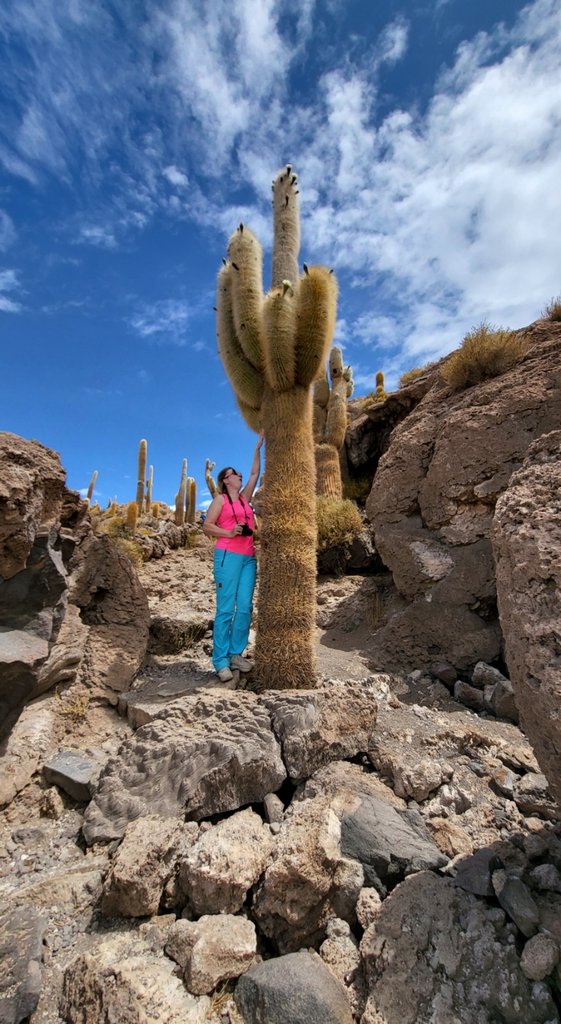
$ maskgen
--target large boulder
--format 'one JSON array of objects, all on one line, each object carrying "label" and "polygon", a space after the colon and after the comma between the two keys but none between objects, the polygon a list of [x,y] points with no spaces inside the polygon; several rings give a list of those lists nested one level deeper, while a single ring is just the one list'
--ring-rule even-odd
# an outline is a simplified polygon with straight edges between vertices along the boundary
[{"label": "large boulder", "polygon": [[279,787],[286,777],[279,746],[271,730],[269,716],[257,697],[248,693],[236,694],[224,691],[197,694],[174,701],[151,722],[141,727],[132,738],[121,747],[117,757],[109,761],[101,776],[98,791],[86,811],[83,831],[87,843],[122,837],[129,820],[154,813],[173,818],[184,816],[191,820],[199,820],[258,801]]},{"label": "large boulder", "polygon": [[531,445],[522,468],[512,476],[509,486],[497,504],[493,530],[493,544],[497,568],[497,588],[500,618],[505,640],[507,662],[522,722],[558,804],[561,800],[561,724],[559,718],[561,695],[561,675],[559,671],[561,648],[561,430],[548,433]]},{"label": "large boulder", "polygon": [[524,976],[512,934],[513,928],[500,908],[494,907],[430,872],[422,872],[404,880],[386,899],[362,938],[361,949],[369,995],[361,1024],[432,1024],[436,1022],[468,1021],[480,1024],[495,1020],[510,1024],[545,1024],[559,1019],[547,985],[534,985]]},{"label": "large boulder", "polygon": [[293,801],[282,823],[275,852],[254,899],[254,915],[262,931],[282,953],[295,951],[303,946],[316,945],[325,938],[327,922],[336,916],[353,924],[358,896],[364,885],[375,886],[383,894],[410,871],[443,866],[449,859],[440,853],[426,832],[420,815],[413,812],[373,775],[345,762],[336,762],[316,772],[303,788],[300,799]]},{"label": "large boulder", "polygon": [[479,660],[493,662],[500,654],[501,636],[496,610],[495,572],[490,538],[495,504],[508,485],[511,474],[520,467],[532,441],[547,431],[561,428],[561,325],[539,321],[526,330],[532,343],[525,360],[504,374],[454,394],[440,379],[392,433],[388,449],[381,458],[365,510],[373,525],[376,547],[408,606],[388,618],[375,633],[373,667],[412,670],[444,658],[463,671]]},{"label": "large boulder", "polygon": [[109,538],[93,536],[86,502],[65,487],[65,474],[57,454],[37,442],[4,433],[0,435],[0,647],[0,737],[9,732],[27,702],[59,684],[78,681],[107,695],[116,703],[118,690],[127,689],[146,651],[149,621],[147,600],[132,565]]},{"label": "large boulder", "polygon": [[235,995],[236,1002],[246,1024],[260,1024],[265,1021],[269,1024],[352,1024],[351,1008],[344,988],[317,956],[305,950],[263,962],[252,967],[237,984]]}]

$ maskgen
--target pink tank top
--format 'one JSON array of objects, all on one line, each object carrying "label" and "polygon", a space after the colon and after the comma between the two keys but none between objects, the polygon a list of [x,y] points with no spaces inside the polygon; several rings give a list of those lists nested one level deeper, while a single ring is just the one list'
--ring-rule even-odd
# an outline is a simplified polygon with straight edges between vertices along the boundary
[{"label": "pink tank top", "polygon": [[[223,505],[216,522],[219,527],[228,531],[235,527],[236,521],[243,524],[247,521],[248,526],[252,529],[254,528],[254,520],[253,511],[246,500],[241,501],[237,500],[231,505],[227,497],[224,497]],[[216,539],[215,548],[222,549],[235,553],[246,555],[255,555],[254,537],[238,535],[234,537],[221,537]]]}]

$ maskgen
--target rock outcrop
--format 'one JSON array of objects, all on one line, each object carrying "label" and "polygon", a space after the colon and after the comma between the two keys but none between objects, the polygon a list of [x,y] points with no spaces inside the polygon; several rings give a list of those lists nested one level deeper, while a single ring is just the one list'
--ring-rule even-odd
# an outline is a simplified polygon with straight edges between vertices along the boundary
[{"label": "rock outcrop", "polygon": [[59,684],[77,681],[116,700],[115,692],[128,687],[144,656],[148,634],[148,604],[131,562],[116,547],[110,538],[93,536],[86,503],[65,487],[65,475],[57,454],[37,442],[4,433],[0,435],[0,693],[0,737],[8,733],[27,702]]},{"label": "rock outcrop", "polygon": [[561,803],[561,725],[559,719],[561,692],[561,432],[557,430],[544,435],[530,446],[523,466],[511,477],[509,485],[497,504],[493,529],[493,545],[497,567],[497,588],[500,618],[505,639],[506,655],[517,704],[523,725],[558,803]]},{"label": "rock outcrop", "polygon": [[544,433],[561,428],[561,325],[539,321],[526,330],[532,346],[524,360],[506,373],[454,394],[440,380],[392,433],[388,449],[380,461],[366,509],[374,530],[376,546],[407,606],[386,620],[376,632],[373,665],[377,670],[425,668],[434,660],[445,659],[462,671],[480,660],[492,663],[500,654],[501,636],[496,609],[495,571],[490,537],[495,505],[513,473],[522,464],[531,443]]}]

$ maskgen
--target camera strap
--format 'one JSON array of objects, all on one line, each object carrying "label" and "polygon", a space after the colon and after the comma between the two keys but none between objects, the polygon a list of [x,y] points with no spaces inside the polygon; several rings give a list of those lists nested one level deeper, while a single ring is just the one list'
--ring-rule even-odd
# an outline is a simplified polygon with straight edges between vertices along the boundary
[{"label": "camera strap", "polygon": [[[232,499],[226,487],[224,492],[230,503],[231,507],[232,513],[237,524],[239,524],[239,520],[236,513]],[[249,527],[249,522],[248,515],[246,507],[246,504],[240,493],[239,500],[241,504],[244,511],[245,524]]]}]

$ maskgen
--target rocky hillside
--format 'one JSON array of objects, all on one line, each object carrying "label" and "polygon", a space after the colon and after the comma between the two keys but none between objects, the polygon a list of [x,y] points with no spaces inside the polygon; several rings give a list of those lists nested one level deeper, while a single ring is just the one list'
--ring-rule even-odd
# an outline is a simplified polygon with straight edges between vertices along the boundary
[{"label": "rocky hillside", "polygon": [[211,545],[199,530],[172,535],[165,524],[158,526],[137,569],[110,537],[94,532],[87,505],[66,489],[57,454],[13,435],[0,435],[0,691],[2,732],[0,790],[0,1022],[40,1024],[171,1024],[191,1022],[417,1024],[553,1022],[561,1020],[561,843],[558,703],[561,560],[559,367],[560,331],[537,324],[526,360],[503,376],[453,395],[430,373],[352,422],[347,437],[348,460],[358,471],[377,468],[366,507],[379,557],[366,574],[319,578],[317,618],[318,683],[312,690],[251,693],[251,681],[236,673],[230,689],[219,686],[210,662],[213,598]]}]

